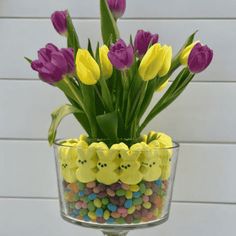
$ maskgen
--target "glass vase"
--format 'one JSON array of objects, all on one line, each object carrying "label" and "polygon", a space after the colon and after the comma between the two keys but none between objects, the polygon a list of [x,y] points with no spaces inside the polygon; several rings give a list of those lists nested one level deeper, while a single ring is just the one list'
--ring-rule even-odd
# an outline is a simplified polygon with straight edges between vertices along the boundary
[{"label": "glass vase", "polygon": [[[94,149],[90,152],[85,148],[75,145],[72,139],[71,146],[64,140],[55,142],[54,146],[58,185],[61,215],[63,219],[71,223],[90,228],[99,229],[106,235],[112,236],[119,235],[127,235],[128,231],[135,229],[145,228],[159,225],[168,220],[169,215],[179,147],[178,143],[173,143],[172,147],[165,148],[155,147],[145,150],[129,150],[115,151],[105,150],[98,146],[94,145]],[[107,159],[102,158],[104,153]]]}]

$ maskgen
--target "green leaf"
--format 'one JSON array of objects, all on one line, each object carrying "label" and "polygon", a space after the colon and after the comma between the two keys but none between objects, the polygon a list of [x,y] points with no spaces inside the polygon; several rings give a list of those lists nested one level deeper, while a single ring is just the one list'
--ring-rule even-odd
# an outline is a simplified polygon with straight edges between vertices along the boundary
[{"label": "green leaf", "polygon": [[107,139],[108,138],[117,138],[118,126],[118,115],[116,111],[115,112],[107,113],[102,115],[96,116],[98,124],[101,130]]},{"label": "green leaf", "polygon": [[187,67],[186,68],[182,70],[166,92],[153,108],[144,121],[139,129],[139,131],[142,131],[150,121],[168,106],[180,95],[188,84],[192,79],[194,76],[194,74],[191,74]]},{"label": "green leaf", "polygon": [[111,94],[106,81],[105,79],[101,78],[99,81],[99,83],[101,87],[101,89],[103,101],[105,105],[109,110],[109,111],[113,111],[114,110],[113,107],[112,99]]},{"label": "green leaf", "polygon": [[94,53],[92,47],[92,45],[90,39],[88,39],[88,44],[87,48],[90,53],[94,59]]},{"label": "green leaf", "polygon": [[173,61],[180,56],[181,52],[188,46],[192,43],[193,43],[194,39],[195,36],[198,31],[197,30],[189,36],[186,41],[181,48],[177,54],[174,58]]},{"label": "green leaf", "polygon": [[77,52],[80,47],[80,45],[78,37],[71,18],[68,12],[67,19],[67,31],[68,29],[67,44],[68,48],[72,48],[74,49],[74,53],[75,57]]},{"label": "green leaf", "polygon": [[31,64],[33,60],[29,59],[28,57],[24,57],[25,60]]},{"label": "green leaf", "polygon": [[100,0],[100,5],[101,23],[101,27],[103,42],[108,45],[110,44],[110,39],[113,43],[114,42],[120,37],[118,28],[114,18],[110,10],[108,5],[107,0]]},{"label": "green leaf", "polygon": [[67,104],[60,107],[51,114],[51,116],[52,120],[51,125],[48,132],[48,140],[50,145],[52,145],[55,140],[57,131],[57,129],[59,125],[64,117],[70,115],[68,114],[79,113],[84,113],[77,108],[71,105]]}]

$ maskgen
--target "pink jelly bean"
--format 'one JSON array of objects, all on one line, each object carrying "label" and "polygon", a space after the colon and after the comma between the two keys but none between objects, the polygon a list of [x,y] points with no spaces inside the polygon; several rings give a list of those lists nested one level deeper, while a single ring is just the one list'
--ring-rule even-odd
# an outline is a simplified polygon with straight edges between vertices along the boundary
[{"label": "pink jelly bean", "polygon": [[118,213],[122,214],[126,214],[127,213],[127,209],[123,207],[119,207],[121,208],[118,208]]},{"label": "pink jelly bean", "polygon": [[79,201],[75,204],[75,208],[77,209],[81,209],[83,204],[83,202]]},{"label": "pink jelly bean", "polygon": [[87,203],[86,202],[82,202],[82,207],[83,209],[87,209]]},{"label": "pink jelly bean", "polygon": [[153,215],[150,211],[146,216],[147,219],[151,220],[153,217]]},{"label": "pink jelly bean", "polygon": [[145,202],[149,202],[149,197],[145,195],[143,197],[143,201]]},{"label": "pink jelly bean", "polygon": [[127,213],[122,213],[121,215],[124,219],[127,215],[128,217],[128,211]]}]

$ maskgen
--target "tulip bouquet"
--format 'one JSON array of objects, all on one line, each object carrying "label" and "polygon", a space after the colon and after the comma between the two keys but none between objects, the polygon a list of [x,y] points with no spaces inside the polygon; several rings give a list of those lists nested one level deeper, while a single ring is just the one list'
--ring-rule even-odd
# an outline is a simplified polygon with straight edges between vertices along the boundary
[{"label": "tulip bouquet", "polygon": [[[37,71],[41,80],[61,90],[67,98],[70,103],[62,106],[52,113],[52,121],[49,131],[48,139],[50,144],[54,142],[57,129],[62,119],[69,114],[73,114],[91,139],[106,139],[113,140],[112,145],[121,139],[127,139],[138,140],[142,131],[150,121],[174,101],[184,90],[196,74],[206,69],[212,60],[213,56],[213,51],[199,42],[194,40],[195,32],[190,36],[176,55],[172,57],[172,46],[159,44],[159,35],[142,30],[138,31],[134,39],[131,35],[128,43],[121,39],[117,24],[118,19],[123,15],[126,5],[126,0],[100,0],[101,28],[103,44],[98,43],[95,49],[89,39],[86,49],[82,47],[68,11],[57,11],[51,15],[51,19],[54,27],[58,33],[66,37],[67,41],[67,48],[60,49],[50,43],[38,51],[38,59],[33,61],[27,58],[33,70]],[[147,114],[146,113],[154,94],[163,90],[170,84],[161,98]],[[170,78],[176,70],[180,70],[173,82],[169,83]]]}]

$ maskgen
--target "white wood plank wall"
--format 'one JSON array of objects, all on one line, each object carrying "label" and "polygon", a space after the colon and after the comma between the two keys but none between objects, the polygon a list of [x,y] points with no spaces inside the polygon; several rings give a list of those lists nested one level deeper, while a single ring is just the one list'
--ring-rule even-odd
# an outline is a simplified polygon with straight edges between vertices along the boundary
[{"label": "white wood plank wall", "polygon": [[[236,0],[201,0],[197,1],[181,0],[177,1],[159,0],[127,0],[127,11],[120,23],[123,38],[128,39],[130,33],[135,34],[137,29],[143,28],[160,34],[161,42],[173,45],[176,52],[188,35],[197,29],[199,30],[198,38],[214,49],[215,57],[212,66],[193,81],[181,97],[155,120],[151,123],[150,128],[168,133],[181,143],[181,147],[170,221],[162,226],[144,231],[151,235],[176,236],[209,236],[236,235],[235,219],[236,215],[236,122],[236,75],[235,71],[236,39]],[[5,236],[22,235],[26,236],[77,235],[100,235],[97,231],[83,229],[63,222],[59,216],[59,212],[53,154],[46,141],[47,131],[50,121],[50,111],[65,101],[60,92],[40,82],[23,59],[25,55],[35,59],[37,49],[49,42],[54,42],[60,46],[64,45],[65,41],[54,32],[49,19],[50,14],[55,10],[69,9],[79,30],[81,43],[85,45],[88,36],[94,43],[99,39],[99,15],[98,0],[69,0],[65,1],[49,0],[0,0],[0,187],[0,235]],[[83,131],[70,116],[63,124],[58,135],[76,135]],[[134,231],[129,235],[143,235],[143,231]]]}]

